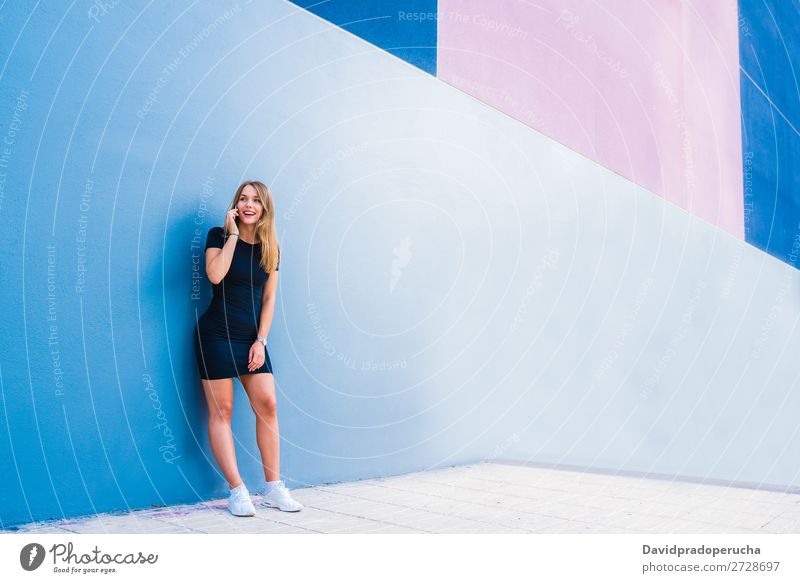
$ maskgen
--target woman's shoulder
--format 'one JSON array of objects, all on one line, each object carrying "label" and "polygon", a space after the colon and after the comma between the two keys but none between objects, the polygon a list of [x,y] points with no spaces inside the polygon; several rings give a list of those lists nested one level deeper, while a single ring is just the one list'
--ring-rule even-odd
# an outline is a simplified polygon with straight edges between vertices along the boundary
[{"label": "woman's shoulder", "polygon": [[218,226],[214,226],[209,229],[207,235],[205,248],[207,249],[211,247],[216,248],[222,248],[225,242],[224,229]]},{"label": "woman's shoulder", "polygon": [[220,226],[214,226],[209,229],[208,233],[208,237],[217,240],[223,240],[227,239],[224,227]]}]

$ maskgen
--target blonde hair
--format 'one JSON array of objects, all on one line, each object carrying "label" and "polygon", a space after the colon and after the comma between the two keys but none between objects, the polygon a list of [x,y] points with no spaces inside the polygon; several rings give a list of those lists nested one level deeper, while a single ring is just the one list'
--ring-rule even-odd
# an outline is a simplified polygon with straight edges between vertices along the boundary
[{"label": "blonde hair", "polygon": [[279,263],[280,251],[276,233],[274,204],[271,192],[265,184],[259,181],[245,181],[237,189],[228,210],[235,209],[244,188],[249,185],[254,188],[263,207],[263,211],[255,227],[255,244],[261,243],[261,267],[268,273],[275,271]]}]

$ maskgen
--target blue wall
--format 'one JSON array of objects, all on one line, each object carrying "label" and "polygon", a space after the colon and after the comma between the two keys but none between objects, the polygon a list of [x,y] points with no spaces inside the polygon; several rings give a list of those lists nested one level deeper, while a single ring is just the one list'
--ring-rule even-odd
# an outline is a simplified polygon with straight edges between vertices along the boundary
[{"label": "blue wall", "polygon": [[793,265],[797,265],[797,239],[800,235],[800,137],[800,5],[797,0],[739,0],[743,161],[745,188],[745,239],[755,246]]},{"label": "blue wall", "polygon": [[[279,304],[271,334],[271,354],[279,387],[283,443],[283,475],[290,485],[382,475],[475,458],[474,449],[451,453],[446,446],[426,443],[439,428],[431,409],[447,386],[420,373],[420,358],[413,362],[374,342],[374,334],[385,334],[392,346],[423,345],[390,334],[415,322],[420,335],[436,321],[419,322],[404,315],[407,308],[434,309],[408,290],[432,275],[431,267],[402,268],[405,237],[413,237],[418,255],[431,252],[415,234],[424,226],[384,222],[410,212],[391,205],[394,195],[375,178],[366,192],[348,183],[363,174],[362,159],[382,137],[373,124],[385,118],[387,128],[402,119],[408,139],[413,137],[415,115],[373,113],[391,105],[400,108],[432,78],[296,7],[280,1],[219,3],[80,2],[59,9],[30,1],[4,5],[0,49],[3,58],[0,132],[5,148],[0,159],[0,236],[8,258],[0,264],[5,281],[2,312],[0,468],[6,479],[0,493],[0,527],[33,520],[204,499],[228,493],[208,447],[205,403],[192,356],[192,328],[211,297],[201,262],[206,230],[218,224],[238,182],[254,177],[272,184],[279,209],[278,224],[284,247]],[[242,474],[254,488],[263,477],[255,444],[254,417],[238,384],[234,425]],[[391,293],[396,306],[374,310],[369,300]],[[374,281],[364,281],[366,260],[381,263]],[[398,74],[406,78],[403,91],[390,99]],[[357,339],[349,335],[355,324],[366,329]],[[362,136],[351,126],[369,120]],[[404,275],[388,289],[393,270]],[[432,283],[426,292],[447,292]]]},{"label": "blue wall", "polygon": [[350,32],[433,75],[436,75],[437,38],[437,0],[292,0],[297,4]]}]

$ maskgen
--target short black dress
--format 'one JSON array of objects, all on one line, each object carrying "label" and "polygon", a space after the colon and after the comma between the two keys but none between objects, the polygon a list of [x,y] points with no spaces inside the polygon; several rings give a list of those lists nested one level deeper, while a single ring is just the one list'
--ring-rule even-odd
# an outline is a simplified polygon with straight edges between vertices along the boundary
[{"label": "short black dress", "polygon": [[[195,332],[195,353],[201,379],[214,379],[231,378],[249,374],[272,373],[272,367],[268,353],[265,349],[265,362],[260,368],[250,372],[247,367],[250,348],[257,338],[263,290],[263,286],[270,275],[260,266],[261,244],[249,244],[237,238],[234,253],[228,273],[219,284],[212,284],[213,296],[208,308],[197,321]],[[213,227],[208,232],[205,250],[211,247],[222,248],[226,239],[223,227]]]}]

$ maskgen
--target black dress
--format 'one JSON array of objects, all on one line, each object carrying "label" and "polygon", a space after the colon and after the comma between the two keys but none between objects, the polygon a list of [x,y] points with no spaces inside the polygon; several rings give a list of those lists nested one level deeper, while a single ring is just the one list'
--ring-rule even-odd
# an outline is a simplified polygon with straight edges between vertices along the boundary
[{"label": "black dress", "polygon": [[[260,316],[263,286],[270,275],[260,266],[261,245],[244,243],[237,237],[234,253],[228,273],[219,284],[212,284],[213,296],[207,311],[198,319],[195,331],[195,351],[200,378],[205,379],[233,378],[242,375],[273,372],[269,356],[265,348],[265,362],[260,368],[250,372],[248,368],[249,349],[256,340]],[[222,248],[225,240],[223,227],[213,227],[208,232],[205,250],[211,247]]]}]

